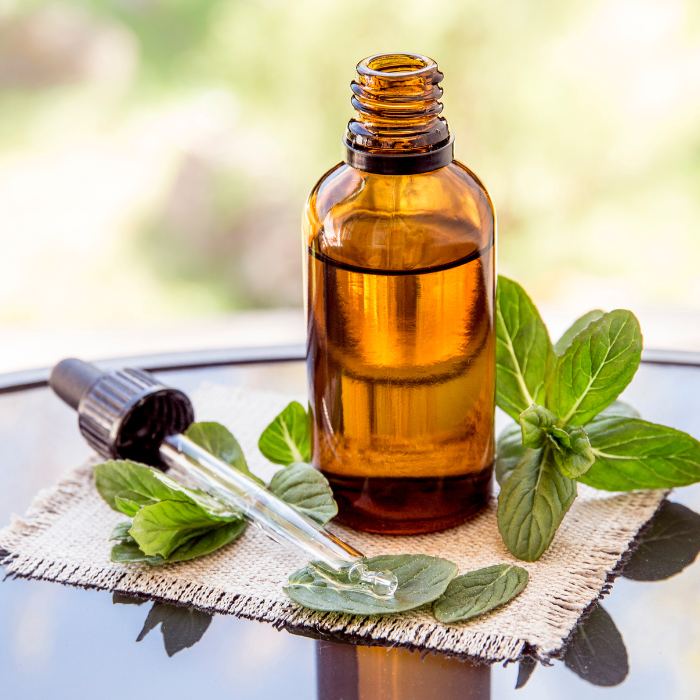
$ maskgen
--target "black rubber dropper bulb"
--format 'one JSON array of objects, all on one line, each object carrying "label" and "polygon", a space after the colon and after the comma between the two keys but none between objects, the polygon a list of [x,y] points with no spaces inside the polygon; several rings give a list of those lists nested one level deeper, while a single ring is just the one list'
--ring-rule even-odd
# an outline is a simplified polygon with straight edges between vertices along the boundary
[{"label": "black rubber dropper bulb", "polygon": [[126,368],[104,372],[94,365],[78,359],[71,358],[60,361],[52,370],[49,385],[61,399],[78,412],[80,431],[90,445],[102,456],[108,459],[129,459],[154,466],[163,466],[159,451],[163,441],[168,435],[184,432],[194,420],[194,410],[188,397],[181,391],[162,384],[149,374],[138,369]]}]

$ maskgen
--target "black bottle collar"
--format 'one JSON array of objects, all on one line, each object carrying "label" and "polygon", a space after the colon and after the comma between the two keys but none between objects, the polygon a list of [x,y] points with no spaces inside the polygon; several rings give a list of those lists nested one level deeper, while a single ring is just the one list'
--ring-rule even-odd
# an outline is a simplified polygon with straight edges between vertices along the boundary
[{"label": "black bottle collar", "polygon": [[376,174],[391,175],[402,175],[415,174],[433,171],[450,164],[454,159],[454,136],[450,136],[449,140],[442,146],[431,151],[421,153],[399,154],[388,154],[364,151],[353,147],[344,138],[342,144],[342,155],[343,161],[355,169]]}]

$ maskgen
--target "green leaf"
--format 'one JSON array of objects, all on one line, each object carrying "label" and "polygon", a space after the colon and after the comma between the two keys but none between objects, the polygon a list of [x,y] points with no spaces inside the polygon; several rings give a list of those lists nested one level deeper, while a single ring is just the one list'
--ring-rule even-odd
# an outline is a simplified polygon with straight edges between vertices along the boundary
[{"label": "green leaf", "polygon": [[143,553],[135,542],[128,544],[118,544],[114,546],[111,551],[111,561],[115,563],[146,563],[153,566],[162,565],[166,560],[160,556],[148,556]]},{"label": "green leaf", "polygon": [[498,485],[503,486],[506,480],[521,461],[528,449],[522,445],[522,441],[521,426],[516,422],[508,425],[500,434],[497,443],[497,455],[495,467],[495,474]]},{"label": "green leaf", "polygon": [[596,459],[595,463],[585,475],[579,478],[581,482],[599,489],[614,491],[627,491],[641,489],[667,488],[687,485],[700,481],[700,443],[689,435],[668,427],[625,416],[611,416],[589,423],[587,427],[591,446]]},{"label": "green leaf", "polygon": [[557,466],[563,475],[569,478],[576,478],[586,473],[595,460],[584,428],[568,426],[561,428],[555,427],[556,417],[551,412],[536,404],[534,404],[520,415],[519,420],[522,431],[522,441],[524,446],[530,448],[540,448],[549,442],[554,448],[554,459]]},{"label": "green leaf", "polygon": [[496,307],[496,327],[497,333],[496,356],[497,369],[496,400],[498,406],[515,419],[533,403],[543,404],[547,381],[556,361],[556,356],[546,328],[534,304],[520,285],[500,275],[498,281]]},{"label": "green leaf", "polygon": [[199,422],[191,425],[185,432],[185,436],[215,456],[253,479],[261,485],[266,485],[263,481],[250,472],[241,447],[231,432],[224,426],[215,422]]},{"label": "green leaf", "polygon": [[109,540],[117,540],[122,541],[133,540],[130,535],[129,531],[132,525],[131,521],[124,521],[126,522],[119,523],[113,530],[110,536]]},{"label": "green leaf", "polygon": [[110,460],[93,467],[96,489],[112,509],[122,512],[117,505],[116,498],[131,502],[140,506],[151,505],[163,500],[184,502],[201,506],[214,520],[227,521],[238,517],[238,513],[202,491],[186,488],[156,469],[136,462]]},{"label": "green leaf", "polygon": [[558,356],[561,356],[571,344],[575,336],[585,329],[590,323],[602,317],[605,312],[601,310],[592,310],[581,317],[564,333],[554,346],[555,351]]},{"label": "green leaf", "polygon": [[511,553],[521,560],[536,561],[549,546],[562,519],[576,497],[576,482],[562,475],[555,466],[551,445],[539,450],[529,451],[504,484],[498,498],[498,526],[504,542]]},{"label": "green leaf", "polygon": [[525,447],[532,448],[539,448],[545,445],[549,433],[556,423],[556,417],[549,411],[545,408],[536,404],[534,404],[521,413],[518,419],[522,430],[522,442]]},{"label": "green leaf", "polygon": [[[121,540],[120,544],[113,547],[111,559],[113,562],[126,563],[134,563],[143,562],[154,565],[187,560],[208,554],[238,539],[246,529],[246,522],[242,520],[232,522],[217,526],[212,529],[188,539],[178,547],[166,558],[159,555],[151,556],[144,554],[140,549],[137,543],[128,533],[128,529],[133,525],[129,522],[122,523],[115,528],[111,538]],[[127,537],[122,537],[125,533]]]},{"label": "green leaf", "polygon": [[593,418],[587,425],[593,422],[606,419],[613,416],[623,416],[635,418],[641,418],[641,414],[632,406],[620,400],[616,400]]},{"label": "green leaf", "polygon": [[[130,533],[144,553],[149,556],[159,554],[166,558],[189,539],[199,536],[220,525],[220,521],[212,519],[210,515],[197,505],[180,501],[161,501],[155,504],[143,506],[134,518]],[[233,516],[231,520],[238,521],[238,516]]]},{"label": "green leaf", "polygon": [[310,462],[310,441],[308,416],[302,405],[295,401],[289,404],[272,422],[263,432],[258,443],[261,453],[270,461],[277,464],[289,465],[294,462]]},{"label": "green leaf", "polygon": [[319,471],[305,463],[293,463],[283,469],[276,472],[271,481],[269,488],[276,495],[319,524],[324,525],[338,514],[338,508],[328,481]]},{"label": "green leaf", "polygon": [[615,400],[632,379],[640,362],[642,347],[642,337],[637,319],[630,311],[616,309],[590,324],[574,338],[571,344],[557,362],[547,396],[547,408],[559,417],[558,425],[584,425]]},{"label": "green leaf", "polygon": [[444,559],[420,554],[382,555],[367,560],[368,569],[375,571],[391,570],[398,578],[398,588],[392,597],[382,598],[363,591],[349,590],[334,586],[329,578],[320,574],[315,568],[308,566],[292,574],[289,578],[289,585],[284,588],[285,593],[294,601],[301,605],[315,610],[338,612],[360,615],[371,615],[404,612],[434,601],[444,593],[449,583],[458,573],[457,565]]},{"label": "green leaf", "polygon": [[191,538],[172,552],[167,558],[166,563],[188,560],[208,554],[238,539],[246,529],[247,523],[243,520],[238,520],[217,527],[202,534]]},{"label": "green leaf", "polygon": [[135,462],[110,460],[93,467],[96,488],[102,497],[112,509],[118,510],[115,500],[117,496],[124,500],[133,502],[141,506],[151,504],[163,500],[175,500],[193,502],[185,492],[181,486],[153,468]]},{"label": "green leaf", "polygon": [[528,572],[523,568],[507,564],[501,564],[466,573],[452,580],[444,593],[433,605],[433,612],[439,621],[445,623],[467,620],[485,613],[514,599],[526,587],[529,577]]},{"label": "green leaf", "polygon": [[115,509],[124,514],[132,518],[140,509],[141,505],[131,500],[125,499],[119,496],[115,496],[114,500],[115,502]]},{"label": "green leaf", "polygon": [[563,475],[571,479],[576,479],[587,473],[594,463],[595,459],[586,430],[581,427],[566,426],[563,430],[565,437],[554,435],[550,437],[555,448],[554,453],[555,463]]}]

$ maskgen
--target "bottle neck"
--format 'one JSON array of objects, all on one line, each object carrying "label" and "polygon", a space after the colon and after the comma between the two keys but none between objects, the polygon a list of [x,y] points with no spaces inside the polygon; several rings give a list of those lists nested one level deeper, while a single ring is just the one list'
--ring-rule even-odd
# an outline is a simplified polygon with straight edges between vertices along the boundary
[{"label": "bottle neck", "polygon": [[352,103],[357,115],[349,121],[343,144],[343,157],[348,164],[358,169],[383,174],[406,174],[431,171],[449,164],[453,159],[453,142],[446,120],[440,116],[443,106],[439,100],[443,93],[439,84],[443,77],[433,59],[413,54],[379,54],[365,59],[357,65],[357,79],[350,84],[353,92]]}]

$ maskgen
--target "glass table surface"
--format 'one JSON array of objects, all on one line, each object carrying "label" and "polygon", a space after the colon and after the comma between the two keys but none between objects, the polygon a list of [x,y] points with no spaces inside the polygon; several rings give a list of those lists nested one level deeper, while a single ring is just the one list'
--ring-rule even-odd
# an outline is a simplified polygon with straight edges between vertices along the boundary
[{"label": "glass table surface", "polygon": [[[521,698],[700,698],[700,565],[693,563],[700,541],[700,485],[675,490],[658,513],[640,548],[602,601],[576,631],[562,659],[547,666],[525,663],[487,665],[381,647],[360,647],[328,639],[316,639],[276,629],[271,625],[223,615],[216,615],[47,582],[6,578],[0,585],[0,694],[6,698],[208,698],[286,698],[323,700]],[[37,491],[56,482],[62,473],[90,456],[90,450],[78,433],[76,415],[45,387],[0,394],[0,525],[8,524],[13,513],[22,516]],[[700,366],[645,363],[622,397],[640,410],[644,418],[676,427],[700,438]],[[257,363],[162,372],[158,378],[193,395],[205,382],[298,394],[305,392],[306,373],[303,361]],[[498,413],[497,431],[506,423],[505,415]]]}]

